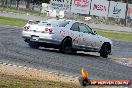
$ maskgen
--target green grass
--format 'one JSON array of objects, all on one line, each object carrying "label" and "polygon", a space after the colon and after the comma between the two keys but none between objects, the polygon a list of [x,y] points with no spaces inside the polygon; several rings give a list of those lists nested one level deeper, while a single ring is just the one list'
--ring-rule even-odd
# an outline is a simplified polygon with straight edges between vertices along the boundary
[{"label": "green grass", "polygon": [[132,33],[126,32],[121,32],[109,31],[96,29],[94,30],[98,33],[96,34],[99,34],[106,37],[113,39],[127,41],[131,41],[132,43]]},{"label": "green grass", "polygon": [[49,81],[43,81],[28,79],[20,77],[15,76],[1,75],[0,76],[0,88],[83,88],[80,86],[76,86],[78,85],[73,84],[69,83],[71,84],[61,82]]},{"label": "green grass", "polygon": [[1,17],[0,15],[0,25],[4,25],[17,26],[22,27],[28,22],[25,20],[19,19],[6,17]]},{"label": "green grass", "polygon": [[9,8],[0,6],[0,11],[3,12],[10,12],[23,14],[27,14],[28,12],[28,14],[37,16],[40,15],[44,16],[46,14],[42,14],[38,11],[34,11],[29,9],[22,8],[18,8],[18,9],[15,7],[11,7]]}]

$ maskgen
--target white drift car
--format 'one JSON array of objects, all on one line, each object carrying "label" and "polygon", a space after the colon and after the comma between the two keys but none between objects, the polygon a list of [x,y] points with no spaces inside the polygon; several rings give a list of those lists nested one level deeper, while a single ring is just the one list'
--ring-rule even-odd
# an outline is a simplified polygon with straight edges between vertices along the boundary
[{"label": "white drift car", "polygon": [[111,49],[112,41],[109,39],[101,36],[92,31],[92,29],[87,25],[85,23],[73,20],[66,20],[62,19],[58,20],[54,19],[49,19],[51,20],[37,22],[29,21],[24,27],[24,29],[22,33],[23,38],[25,42],[29,43],[29,46],[32,48],[39,48],[40,46],[43,47],[49,47],[58,48],[60,52],[65,53],[75,53],[80,50],[81,51],[99,52],[101,57],[107,58],[109,53],[111,53]]}]

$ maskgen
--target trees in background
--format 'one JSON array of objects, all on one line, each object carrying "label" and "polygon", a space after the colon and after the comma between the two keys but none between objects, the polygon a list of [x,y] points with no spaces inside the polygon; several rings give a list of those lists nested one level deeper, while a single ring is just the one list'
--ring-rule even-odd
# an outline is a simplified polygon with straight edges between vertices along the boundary
[{"label": "trees in background", "polygon": [[15,3],[17,9],[18,7],[19,9],[19,2],[22,1],[26,3],[25,5],[28,10],[30,7],[30,3],[41,5],[39,4],[44,3],[49,3],[50,0],[0,0],[0,2],[1,6],[10,7],[11,7],[11,5]]},{"label": "trees in background", "polygon": [[1,5],[4,6],[4,0],[1,0]]},{"label": "trees in background", "polygon": [[49,3],[51,1],[49,0],[25,0],[26,2],[26,8],[29,9],[30,5],[30,3],[33,3],[33,6],[35,4],[39,5],[43,3]]},{"label": "trees in background", "polygon": [[13,1],[17,2],[16,3],[16,7],[19,8],[19,4],[20,0],[2,0],[0,1],[1,5],[1,6],[10,7],[11,7]]},{"label": "trees in background", "polygon": [[[20,0],[16,0],[16,7],[19,8],[19,4]],[[9,0],[11,1],[13,0]],[[11,2],[10,1],[10,3],[11,3]]]},{"label": "trees in background", "polygon": [[49,3],[51,1],[49,0],[33,0],[31,1],[37,4],[45,3]]},{"label": "trees in background", "polygon": [[[49,0],[0,0],[0,2],[2,6],[11,7],[13,1],[14,2],[15,2],[17,8],[19,8],[19,2],[21,1],[26,2],[25,6],[28,10],[30,7],[30,3],[34,4],[32,5],[38,4],[36,5],[41,5],[43,3],[49,3],[51,1]],[[132,3],[132,0],[107,0],[110,1],[118,1],[128,3]]]},{"label": "trees in background", "polygon": [[29,9],[30,7],[31,0],[25,0],[26,2],[26,8]]},{"label": "trees in background", "polygon": [[[12,1],[15,2],[16,2],[16,6],[19,7],[19,2],[21,1],[25,1],[26,3],[26,8],[29,8],[30,7],[30,3],[40,4],[43,3],[49,3],[50,1],[51,0],[0,0],[2,6],[11,6],[12,2]],[[110,1],[119,1],[127,3],[127,2],[132,3],[132,0],[107,0]]]}]

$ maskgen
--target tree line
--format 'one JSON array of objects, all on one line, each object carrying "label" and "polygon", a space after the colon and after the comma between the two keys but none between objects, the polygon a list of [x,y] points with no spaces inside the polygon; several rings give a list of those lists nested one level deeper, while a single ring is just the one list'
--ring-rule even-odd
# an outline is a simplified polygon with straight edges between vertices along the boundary
[{"label": "tree line", "polygon": [[[19,8],[19,2],[22,1],[26,2],[26,8],[29,9],[30,8],[30,4],[31,2],[34,6],[34,4],[41,5],[43,3],[50,3],[50,0],[0,0],[1,6],[11,7],[12,3],[12,2],[16,2],[16,7]],[[132,3],[132,0],[107,0],[110,1],[115,1],[118,2],[116,1],[127,3]]]},{"label": "tree line", "polygon": [[49,3],[51,1],[49,0],[0,0],[1,6],[12,7],[10,6],[14,3],[12,2],[16,2],[16,6],[18,9],[19,5],[19,2],[22,1],[26,2],[26,8],[29,9],[30,5],[31,2],[33,5],[36,4],[41,5],[39,4],[45,3]]}]

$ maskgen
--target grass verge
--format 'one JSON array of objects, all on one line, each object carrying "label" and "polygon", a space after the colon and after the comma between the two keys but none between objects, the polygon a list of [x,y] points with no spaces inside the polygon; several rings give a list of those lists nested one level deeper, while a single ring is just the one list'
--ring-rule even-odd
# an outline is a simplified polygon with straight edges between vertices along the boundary
[{"label": "grass verge", "polygon": [[[77,78],[73,78],[61,76],[56,74],[49,74],[49,72],[45,71],[40,71],[32,69],[19,68],[14,66],[11,66],[0,64],[0,88],[85,88],[83,87],[79,84],[79,83]],[[88,88],[121,88],[123,87],[111,86],[113,87],[107,86],[88,86]]]},{"label": "grass verge", "polygon": [[10,12],[22,14],[27,14],[27,13],[31,15],[40,16],[40,15],[44,16],[45,14],[40,13],[40,11],[36,11],[24,8],[23,8],[9,7],[9,8],[2,6],[0,6],[0,11],[3,12]]},{"label": "grass verge", "polygon": [[132,43],[132,33],[126,32],[122,32],[108,31],[99,29],[95,29],[95,30],[97,33],[98,34],[104,36],[108,38],[119,40],[126,41],[131,41]]},{"label": "grass verge", "polygon": [[25,20],[13,18],[5,17],[0,16],[0,25],[4,25],[17,26],[22,27],[28,22]]},{"label": "grass verge", "polygon": [[45,81],[33,80],[19,77],[15,76],[8,75],[4,75],[0,74],[0,88],[83,88],[80,86],[78,86],[74,84],[59,82],[51,81]]}]

